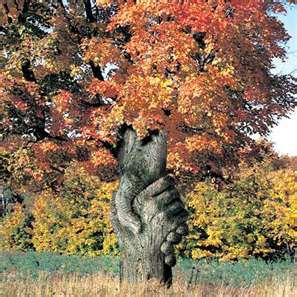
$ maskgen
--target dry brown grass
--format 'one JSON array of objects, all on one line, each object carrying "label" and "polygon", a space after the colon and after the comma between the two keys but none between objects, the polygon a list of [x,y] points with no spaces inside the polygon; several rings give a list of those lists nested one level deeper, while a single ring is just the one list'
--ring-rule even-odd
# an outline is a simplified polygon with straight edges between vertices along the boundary
[{"label": "dry brown grass", "polygon": [[181,280],[177,279],[169,290],[152,281],[147,284],[134,285],[122,284],[121,287],[118,279],[100,274],[95,274],[91,276],[83,277],[76,275],[66,276],[59,274],[50,274],[52,275],[41,274],[37,280],[16,278],[12,273],[1,277],[0,286],[0,297],[27,297],[31,296],[46,297],[52,296],[61,297],[68,297],[72,296],[87,297],[97,296],[104,297],[115,297],[119,296],[124,297],[128,296],[139,297],[145,296],[150,297],[164,296],[177,297],[189,296],[206,297],[218,296],[219,297],[240,297],[293,297],[297,296],[297,285],[292,278],[282,282],[272,281],[248,288],[235,288],[222,286],[200,285],[190,287]]}]

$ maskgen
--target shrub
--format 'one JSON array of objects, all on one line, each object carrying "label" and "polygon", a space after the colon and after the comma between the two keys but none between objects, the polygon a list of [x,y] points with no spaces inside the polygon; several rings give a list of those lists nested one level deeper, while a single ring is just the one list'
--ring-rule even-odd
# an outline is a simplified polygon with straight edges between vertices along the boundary
[{"label": "shrub", "polygon": [[281,257],[294,247],[297,237],[296,229],[297,223],[297,172],[291,170],[267,171],[264,166],[255,166],[251,168],[243,167],[236,181],[225,186],[222,190],[218,190],[212,182],[198,182],[195,186],[193,191],[189,193],[187,201],[191,214],[189,222],[191,232],[181,249],[183,249],[185,254],[195,259],[214,257],[224,261],[229,260],[247,259],[252,256],[272,259]]},{"label": "shrub", "polygon": [[63,186],[61,190],[58,194],[48,190],[43,192],[36,198],[33,209],[33,215],[35,219],[33,233],[32,243],[37,251],[46,251],[66,254],[87,255],[112,254],[117,254],[117,244],[109,219],[109,200],[111,199],[112,191],[116,188],[116,183],[106,183],[102,182],[96,177],[88,175],[86,171],[77,164],[73,164],[73,166],[67,169]]}]

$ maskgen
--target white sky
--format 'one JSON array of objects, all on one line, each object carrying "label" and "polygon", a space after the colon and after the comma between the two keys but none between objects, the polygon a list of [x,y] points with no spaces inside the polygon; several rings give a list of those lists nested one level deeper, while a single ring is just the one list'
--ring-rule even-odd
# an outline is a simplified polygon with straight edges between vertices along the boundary
[{"label": "white sky", "polygon": [[[274,144],[276,151],[281,154],[287,154],[291,156],[297,155],[297,110],[290,115],[290,119],[285,118],[280,121],[278,126],[273,129],[269,137],[269,138]],[[293,7],[288,9],[288,12],[286,16],[282,16],[281,18],[284,22],[287,30],[292,37],[288,44],[288,57],[287,61],[283,64],[280,60],[275,62],[276,68],[276,73],[292,73],[297,77],[297,8]]]}]

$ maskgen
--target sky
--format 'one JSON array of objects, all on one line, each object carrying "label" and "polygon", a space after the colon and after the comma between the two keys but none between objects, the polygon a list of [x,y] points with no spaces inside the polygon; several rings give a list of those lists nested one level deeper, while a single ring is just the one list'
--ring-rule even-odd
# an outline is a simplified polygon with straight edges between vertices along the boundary
[{"label": "sky", "polygon": [[[286,154],[292,156],[297,156],[297,109],[292,113],[290,114],[290,118],[285,118],[280,121],[278,125],[273,129],[268,138],[270,140],[274,143],[274,147],[277,152],[281,154]],[[286,74],[291,73],[297,77],[297,6],[288,8],[286,15],[279,18],[283,21],[288,32],[291,36],[291,38],[287,45],[288,57],[287,61],[284,63],[278,60],[275,61],[276,69],[275,68],[276,73]]]}]

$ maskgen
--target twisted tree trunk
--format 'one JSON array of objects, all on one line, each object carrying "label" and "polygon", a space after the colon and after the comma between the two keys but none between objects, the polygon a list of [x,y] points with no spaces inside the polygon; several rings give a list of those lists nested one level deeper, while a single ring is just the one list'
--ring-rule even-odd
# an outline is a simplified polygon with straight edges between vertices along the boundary
[{"label": "twisted tree trunk", "polygon": [[125,279],[131,282],[137,282],[155,278],[170,286],[172,279],[172,268],[175,264],[175,258],[173,245],[178,243],[187,232],[186,220],[187,213],[171,178],[167,176],[166,169],[167,147],[166,133],[157,133],[143,140],[138,140],[135,132],[131,129],[127,129],[124,134],[123,141],[119,151],[118,159],[121,170],[121,178],[118,192],[114,195],[111,207],[111,220],[120,245],[121,253],[121,280]]}]

